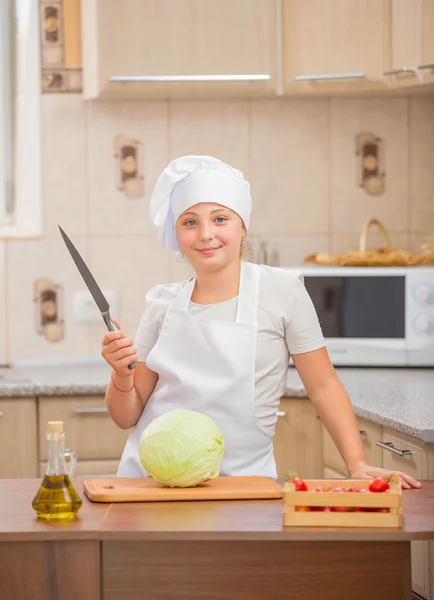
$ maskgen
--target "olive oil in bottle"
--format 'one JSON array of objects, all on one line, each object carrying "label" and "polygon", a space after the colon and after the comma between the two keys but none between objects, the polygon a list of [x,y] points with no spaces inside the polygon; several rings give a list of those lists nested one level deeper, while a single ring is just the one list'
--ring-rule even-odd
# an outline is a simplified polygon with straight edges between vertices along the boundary
[{"label": "olive oil in bottle", "polygon": [[[75,451],[64,449],[65,438],[62,421],[50,421],[48,425],[48,430],[46,435],[48,446],[48,462],[46,472],[40,487],[33,500],[32,505],[37,514],[38,518],[49,520],[58,520],[67,521],[75,518],[82,504],[82,500],[76,491],[70,479],[73,475],[76,461]],[[70,467],[68,472],[65,463],[65,455],[70,456]]]}]

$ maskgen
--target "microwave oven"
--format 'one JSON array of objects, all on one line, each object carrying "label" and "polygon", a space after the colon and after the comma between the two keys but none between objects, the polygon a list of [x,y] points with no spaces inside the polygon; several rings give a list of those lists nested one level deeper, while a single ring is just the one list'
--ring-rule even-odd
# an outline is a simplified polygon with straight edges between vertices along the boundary
[{"label": "microwave oven", "polygon": [[332,363],[337,366],[377,366],[434,367],[434,266],[408,267],[344,267],[302,266],[289,269],[302,273],[305,286],[315,307]]}]

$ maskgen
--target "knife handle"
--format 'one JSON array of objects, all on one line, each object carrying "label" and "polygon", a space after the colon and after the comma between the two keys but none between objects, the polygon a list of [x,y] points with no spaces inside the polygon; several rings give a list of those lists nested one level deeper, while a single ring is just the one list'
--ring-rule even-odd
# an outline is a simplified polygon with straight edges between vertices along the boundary
[{"label": "knife handle", "polygon": [[[110,314],[109,312],[105,313],[102,313],[102,315],[103,319],[106,324],[108,330],[111,331],[118,331],[118,329],[111,319]],[[132,370],[136,368],[136,364],[137,363],[133,362],[128,365],[128,369]]]}]

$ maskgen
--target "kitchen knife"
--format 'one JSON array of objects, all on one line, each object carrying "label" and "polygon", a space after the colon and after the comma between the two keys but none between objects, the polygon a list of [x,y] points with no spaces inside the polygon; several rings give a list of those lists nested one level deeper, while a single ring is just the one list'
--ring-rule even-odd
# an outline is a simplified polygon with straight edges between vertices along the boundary
[{"label": "kitchen knife", "polygon": [[[118,329],[111,319],[109,308],[109,304],[88,268],[77,250],[67,235],[58,224],[60,232],[69,251],[87,287],[98,307],[101,313],[103,319],[109,331],[117,331]],[[137,363],[133,362],[128,365],[128,369],[135,369]]]}]

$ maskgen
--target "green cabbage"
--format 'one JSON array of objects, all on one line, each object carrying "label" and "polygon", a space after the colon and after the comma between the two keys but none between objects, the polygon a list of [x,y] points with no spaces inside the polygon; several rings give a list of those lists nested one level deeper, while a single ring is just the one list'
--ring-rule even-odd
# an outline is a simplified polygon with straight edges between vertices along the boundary
[{"label": "green cabbage", "polygon": [[224,451],[224,440],[222,432],[211,418],[197,411],[181,409],[175,409],[156,418],[149,424],[143,432],[139,444],[138,450],[141,463],[148,473],[162,485],[170,487],[193,487],[209,479],[216,478],[219,474],[220,466]]}]

